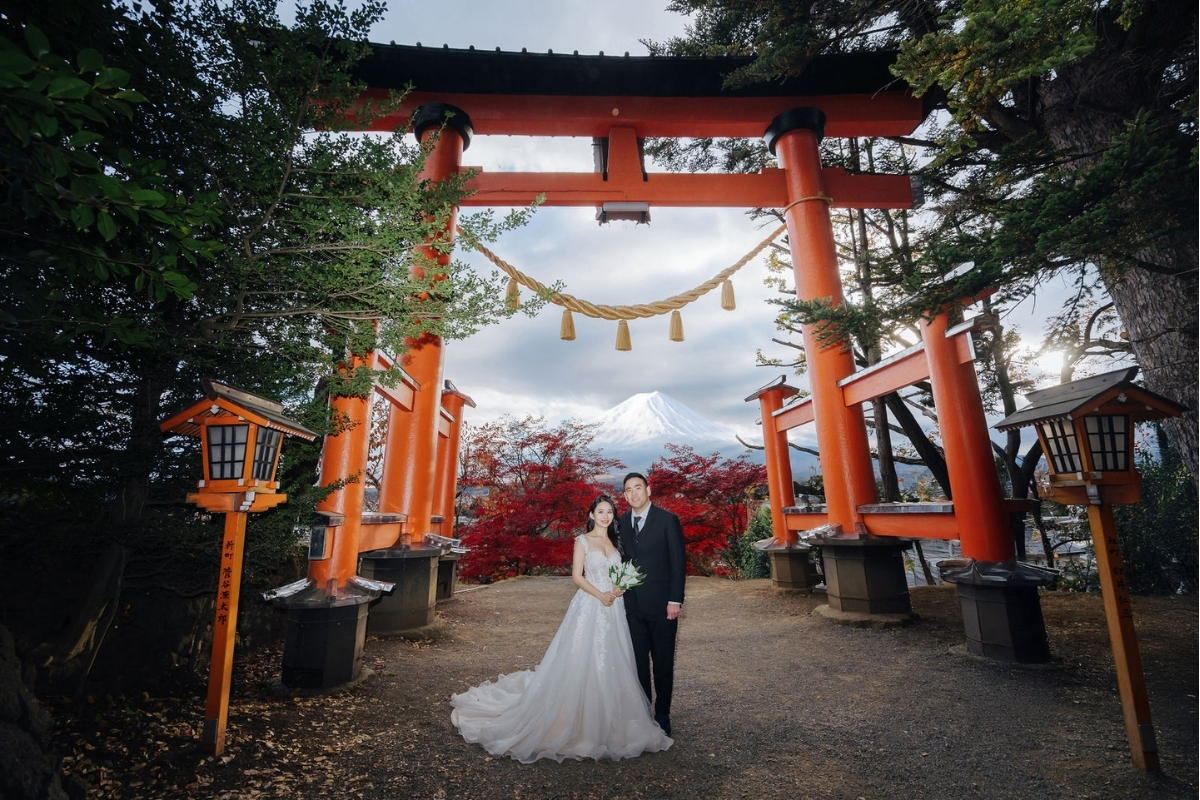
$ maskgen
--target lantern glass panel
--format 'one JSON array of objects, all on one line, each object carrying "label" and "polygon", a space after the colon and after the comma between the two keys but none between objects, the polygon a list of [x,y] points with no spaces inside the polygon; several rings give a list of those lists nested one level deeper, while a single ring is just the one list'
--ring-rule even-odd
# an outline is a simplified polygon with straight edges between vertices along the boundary
[{"label": "lantern glass panel", "polygon": [[243,477],[249,426],[245,424],[238,425],[211,425],[207,427],[209,460],[209,480],[238,479]]},{"label": "lantern glass panel", "polygon": [[1081,469],[1078,446],[1073,427],[1069,420],[1055,419],[1038,423],[1047,457],[1055,474],[1079,473]]},{"label": "lantern glass panel", "polygon": [[1128,418],[1123,415],[1096,415],[1083,417],[1085,424],[1092,456],[1093,468],[1098,471],[1125,471],[1129,469],[1128,460]]},{"label": "lantern glass panel", "polygon": [[257,480],[264,481],[272,481],[283,434],[277,430],[261,427],[257,433],[252,477]]}]

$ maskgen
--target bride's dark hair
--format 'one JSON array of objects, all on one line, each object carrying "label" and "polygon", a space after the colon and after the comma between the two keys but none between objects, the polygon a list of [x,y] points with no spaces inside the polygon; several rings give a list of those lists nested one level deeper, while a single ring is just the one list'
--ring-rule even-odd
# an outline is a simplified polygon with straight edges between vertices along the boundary
[{"label": "bride's dark hair", "polygon": [[592,516],[593,513],[600,503],[607,503],[613,508],[613,518],[606,532],[610,541],[619,552],[621,551],[619,536],[618,532],[616,504],[612,498],[605,494],[601,494],[592,502],[588,509],[586,524],[586,531],[589,532],[593,530],[596,524]]}]

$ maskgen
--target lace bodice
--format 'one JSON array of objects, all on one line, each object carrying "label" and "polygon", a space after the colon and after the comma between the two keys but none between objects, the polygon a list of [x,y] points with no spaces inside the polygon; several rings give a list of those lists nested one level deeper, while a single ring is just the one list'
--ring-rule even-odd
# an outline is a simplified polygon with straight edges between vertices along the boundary
[{"label": "lace bodice", "polygon": [[612,554],[606,557],[600,548],[594,549],[588,542],[585,535],[581,535],[586,552],[584,564],[584,576],[587,581],[602,592],[611,591],[613,587],[609,573],[609,569],[612,565],[619,564],[621,560],[620,553],[614,548]]}]

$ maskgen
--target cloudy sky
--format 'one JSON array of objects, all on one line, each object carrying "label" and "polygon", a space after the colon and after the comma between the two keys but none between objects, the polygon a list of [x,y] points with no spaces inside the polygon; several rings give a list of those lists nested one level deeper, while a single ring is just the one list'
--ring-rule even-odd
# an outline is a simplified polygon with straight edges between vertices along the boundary
[{"label": "cloudy sky", "polygon": [[[743,399],[782,371],[754,365],[756,349],[783,356],[787,352],[769,341],[775,335],[774,308],[764,301],[775,292],[764,286],[764,257],[759,257],[734,276],[737,310],[723,311],[718,289],[682,311],[686,338],[681,344],[668,341],[668,317],[630,322],[633,351],[615,351],[616,323],[575,317],[577,340],[565,343],[558,338],[561,309],[550,305],[535,318],[518,317],[447,346],[445,375],[479,404],[467,420],[476,424],[506,413],[588,419],[639,392],[663,391],[705,416],[758,441],[756,406]],[[650,226],[620,222],[598,227],[592,209],[539,209],[531,225],[506,235],[492,248],[503,258],[544,283],[563,282],[565,292],[599,303],[622,304],[649,302],[688,290],[739,259],[770,231],[738,209],[653,209]],[[661,40],[684,33],[687,18],[661,10],[666,0],[610,0],[604,4],[579,0],[443,0],[437,3],[392,0],[386,21],[372,30],[373,41],[439,46],[568,52],[646,55],[639,39]],[[491,170],[548,171],[591,171],[591,140],[476,136],[463,163]],[[491,267],[479,254],[465,253],[463,259],[485,271]],[[793,442],[808,438],[796,430]]]}]

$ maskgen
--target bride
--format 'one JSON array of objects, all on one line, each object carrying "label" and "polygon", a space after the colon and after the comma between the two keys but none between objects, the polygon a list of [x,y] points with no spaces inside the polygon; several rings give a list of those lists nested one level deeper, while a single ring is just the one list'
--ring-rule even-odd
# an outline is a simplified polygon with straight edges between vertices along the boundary
[{"label": "bride", "polygon": [[612,586],[608,567],[620,563],[615,505],[611,498],[602,494],[589,506],[586,533],[575,538],[572,579],[579,588],[541,662],[535,669],[504,675],[451,697],[452,721],[466,741],[483,745],[493,756],[507,755],[525,764],[548,757],[560,762],[565,758],[621,759],[667,749],[673,742],[654,721],[648,701],[638,681],[621,591]]}]

